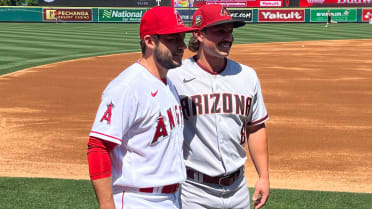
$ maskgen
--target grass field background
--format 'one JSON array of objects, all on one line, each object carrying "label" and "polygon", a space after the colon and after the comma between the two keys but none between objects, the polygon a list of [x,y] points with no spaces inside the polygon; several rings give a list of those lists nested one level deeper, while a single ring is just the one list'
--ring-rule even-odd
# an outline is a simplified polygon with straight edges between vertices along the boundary
[{"label": "grass field background", "polygon": [[[79,58],[110,54],[140,51],[139,45],[138,24],[94,24],[64,23],[60,24],[50,23],[0,23],[0,75],[34,66]],[[354,39],[361,39],[372,38],[372,26],[364,23],[355,23],[333,24],[329,27],[325,29],[324,24],[249,24],[241,28],[236,29],[235,33],[235,43],[241,44],[246,43],[281,42],[311,40]]]},{"label": "grass field background", "polygon": [[[44,179],[46,178],[0,178],[0,208],[3,209],[91,209],[98,208],[92,186],[88,180]],[[372,203],[371,194],[348,193],[338,192],[304,191],[294,190],[272,189],[270,199],[265,207],[267,209],[370,209]],[[252,193],[253,188],[249,189]]]},{"label": "grass field background", "polygon": [[[26,68],[65,60],[102,55],[139,51],[138,24],[76,24],[8,23],[0,23],[0,75],[9,73]],[[76,180],[31,178],[19,178],[1,177],[0,182],[0,209],[50,209],[54,208],[65,209],[69,208],[78,209],[98,208],[90,181]],[[372,26],[367,24],[352,24],[333,24],[324,29],[324,24],[250,24],[235,31],[235,43],[285,42],[290,41],[347,39],[372,39]],[[372,194],[310,191],[280,190],[272,189],[270,200],[266,208],[273,209],[372,209]]]}]

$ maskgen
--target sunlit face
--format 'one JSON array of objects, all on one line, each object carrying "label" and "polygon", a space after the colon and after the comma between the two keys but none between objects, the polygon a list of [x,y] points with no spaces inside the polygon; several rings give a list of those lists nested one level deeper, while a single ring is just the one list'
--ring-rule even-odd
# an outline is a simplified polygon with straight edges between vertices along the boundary
[{"label": "sunlit face", "polygon": [[233,33],[233,25],[230,23],[226,23],[228,24],[223,24],[215,26],[208,27],[204,30],[202,32],[203,36],[202,47],[203,45],[203,50],[208,54],[212,56],[221,57],[227,57],[229,54],[232,44],[234,40]]},{"label": "sunlit face", "polygon": [[155,46],[154,55],[155,59],[160,66],[166,69],[170,69],[172,68],[179,67],[182,63],[182,59],[184,51],[186,47],[185,43],[184,42],[185,34],[183,33],[177,33],[179,34],[159,35],[159,40],[156,47]]}]

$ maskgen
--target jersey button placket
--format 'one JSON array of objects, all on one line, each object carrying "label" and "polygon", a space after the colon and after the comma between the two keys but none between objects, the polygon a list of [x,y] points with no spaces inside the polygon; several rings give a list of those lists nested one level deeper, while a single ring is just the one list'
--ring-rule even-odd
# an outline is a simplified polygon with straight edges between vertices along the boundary
[{"label": "jersey button placket", "polygon": [[[179,131],[179,123],[174,129],[172,134],[176,135],[175,140],[177,140],[171,143],[182,144],[183,142],[183,133],[181,138],[180,136]],[[170,85],[166,85],[168,100],[172,107],[173,102],[175,99],[169,86]],[[182,157],[184,156],[180,155],[179,154],[179,158],[174,159],[179,162],[178,163],[178,164],[181,168],[181,170],[183,170],[182,167],[184,167],[184,163]],[[177,153],[183,152],[182,151],[182,146],[175,146],[176,150],[177,148]],[[168,129],[171,131],[172,131],[170,128]],[[181,132],[182,134],[182,131]],[[186,179],[186,176],[185,177]]]},{"label": "jersey button placket", "polygon": [[[224,146],[224,143],[223,134],[220,132],[223,131],[223,130],[221,126],[222,116],[221,97],[218,102],[218,104],[217,108],[219,108],[221,112],[215,114],[216,133],[216,140],[218,144],[219,156],[219,160],[220,158],[223,168],[226,169],[225,164],[223,159],[222,146]],[[212,75],[212,83],[213,89],[212,87],[213,93],[221,94],[221,90],[219,87],[218,81],[219,76],[218,74],[216,75]]]}]

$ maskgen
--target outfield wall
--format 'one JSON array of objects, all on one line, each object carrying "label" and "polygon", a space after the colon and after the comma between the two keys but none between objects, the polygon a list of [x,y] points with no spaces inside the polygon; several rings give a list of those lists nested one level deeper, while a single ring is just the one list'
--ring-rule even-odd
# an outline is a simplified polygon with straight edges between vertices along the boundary
[{"label": "outfield wall", "polygon": [[[149,8],[93,8],[83,7],[79,8],[57,7],[0,7],[0,22],[71,22],[104,23],[139,23],[143,13]],[[246,8],[229,8],[233,18],[243,20],[248,23],[264,23],[287,22],[298,22],[313,23],[326,22],[328,9],[332,14],[332,20],[339,22],[368,22],[372,12],[372,8],[292,8],[288,9],[272,8]],[[185,22],[190,22],[196,8],[177,8]]]}]

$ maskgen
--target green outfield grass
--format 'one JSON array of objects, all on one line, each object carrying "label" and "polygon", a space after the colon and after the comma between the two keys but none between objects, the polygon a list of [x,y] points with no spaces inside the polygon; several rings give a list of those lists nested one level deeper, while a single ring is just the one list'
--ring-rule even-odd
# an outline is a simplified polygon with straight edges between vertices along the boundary
[{"label": "green outfield grass", "polygon": [[[59,61],[87,57],[119,53],[139,51],[138,24],[92,24],[62,23],[58,24],[52,23],[0,23],[0,75],[8,73],[26,68]],[[364,23],[354,23],[332,24],[326,29],[322,23],[317,24],[250,24],[235,30],[235,43],[285,42],[290,41],[313,40],[352,39],[361,39],[372,38],[372,26]]]},{"label": "green outfield grass", "polygon": [[[34,178],[0,178],[0,209],[91,209],[98,208],[94,193],[90,181],[84,180],[68,180],[56,179]],[[335,192],[304,191],[296,190],[286,190],[272,189],[269,201],[265,209],[370,209],[372,205],[372,194],[347,193]],[[249,191],[253,192],[252,187]]]}]

